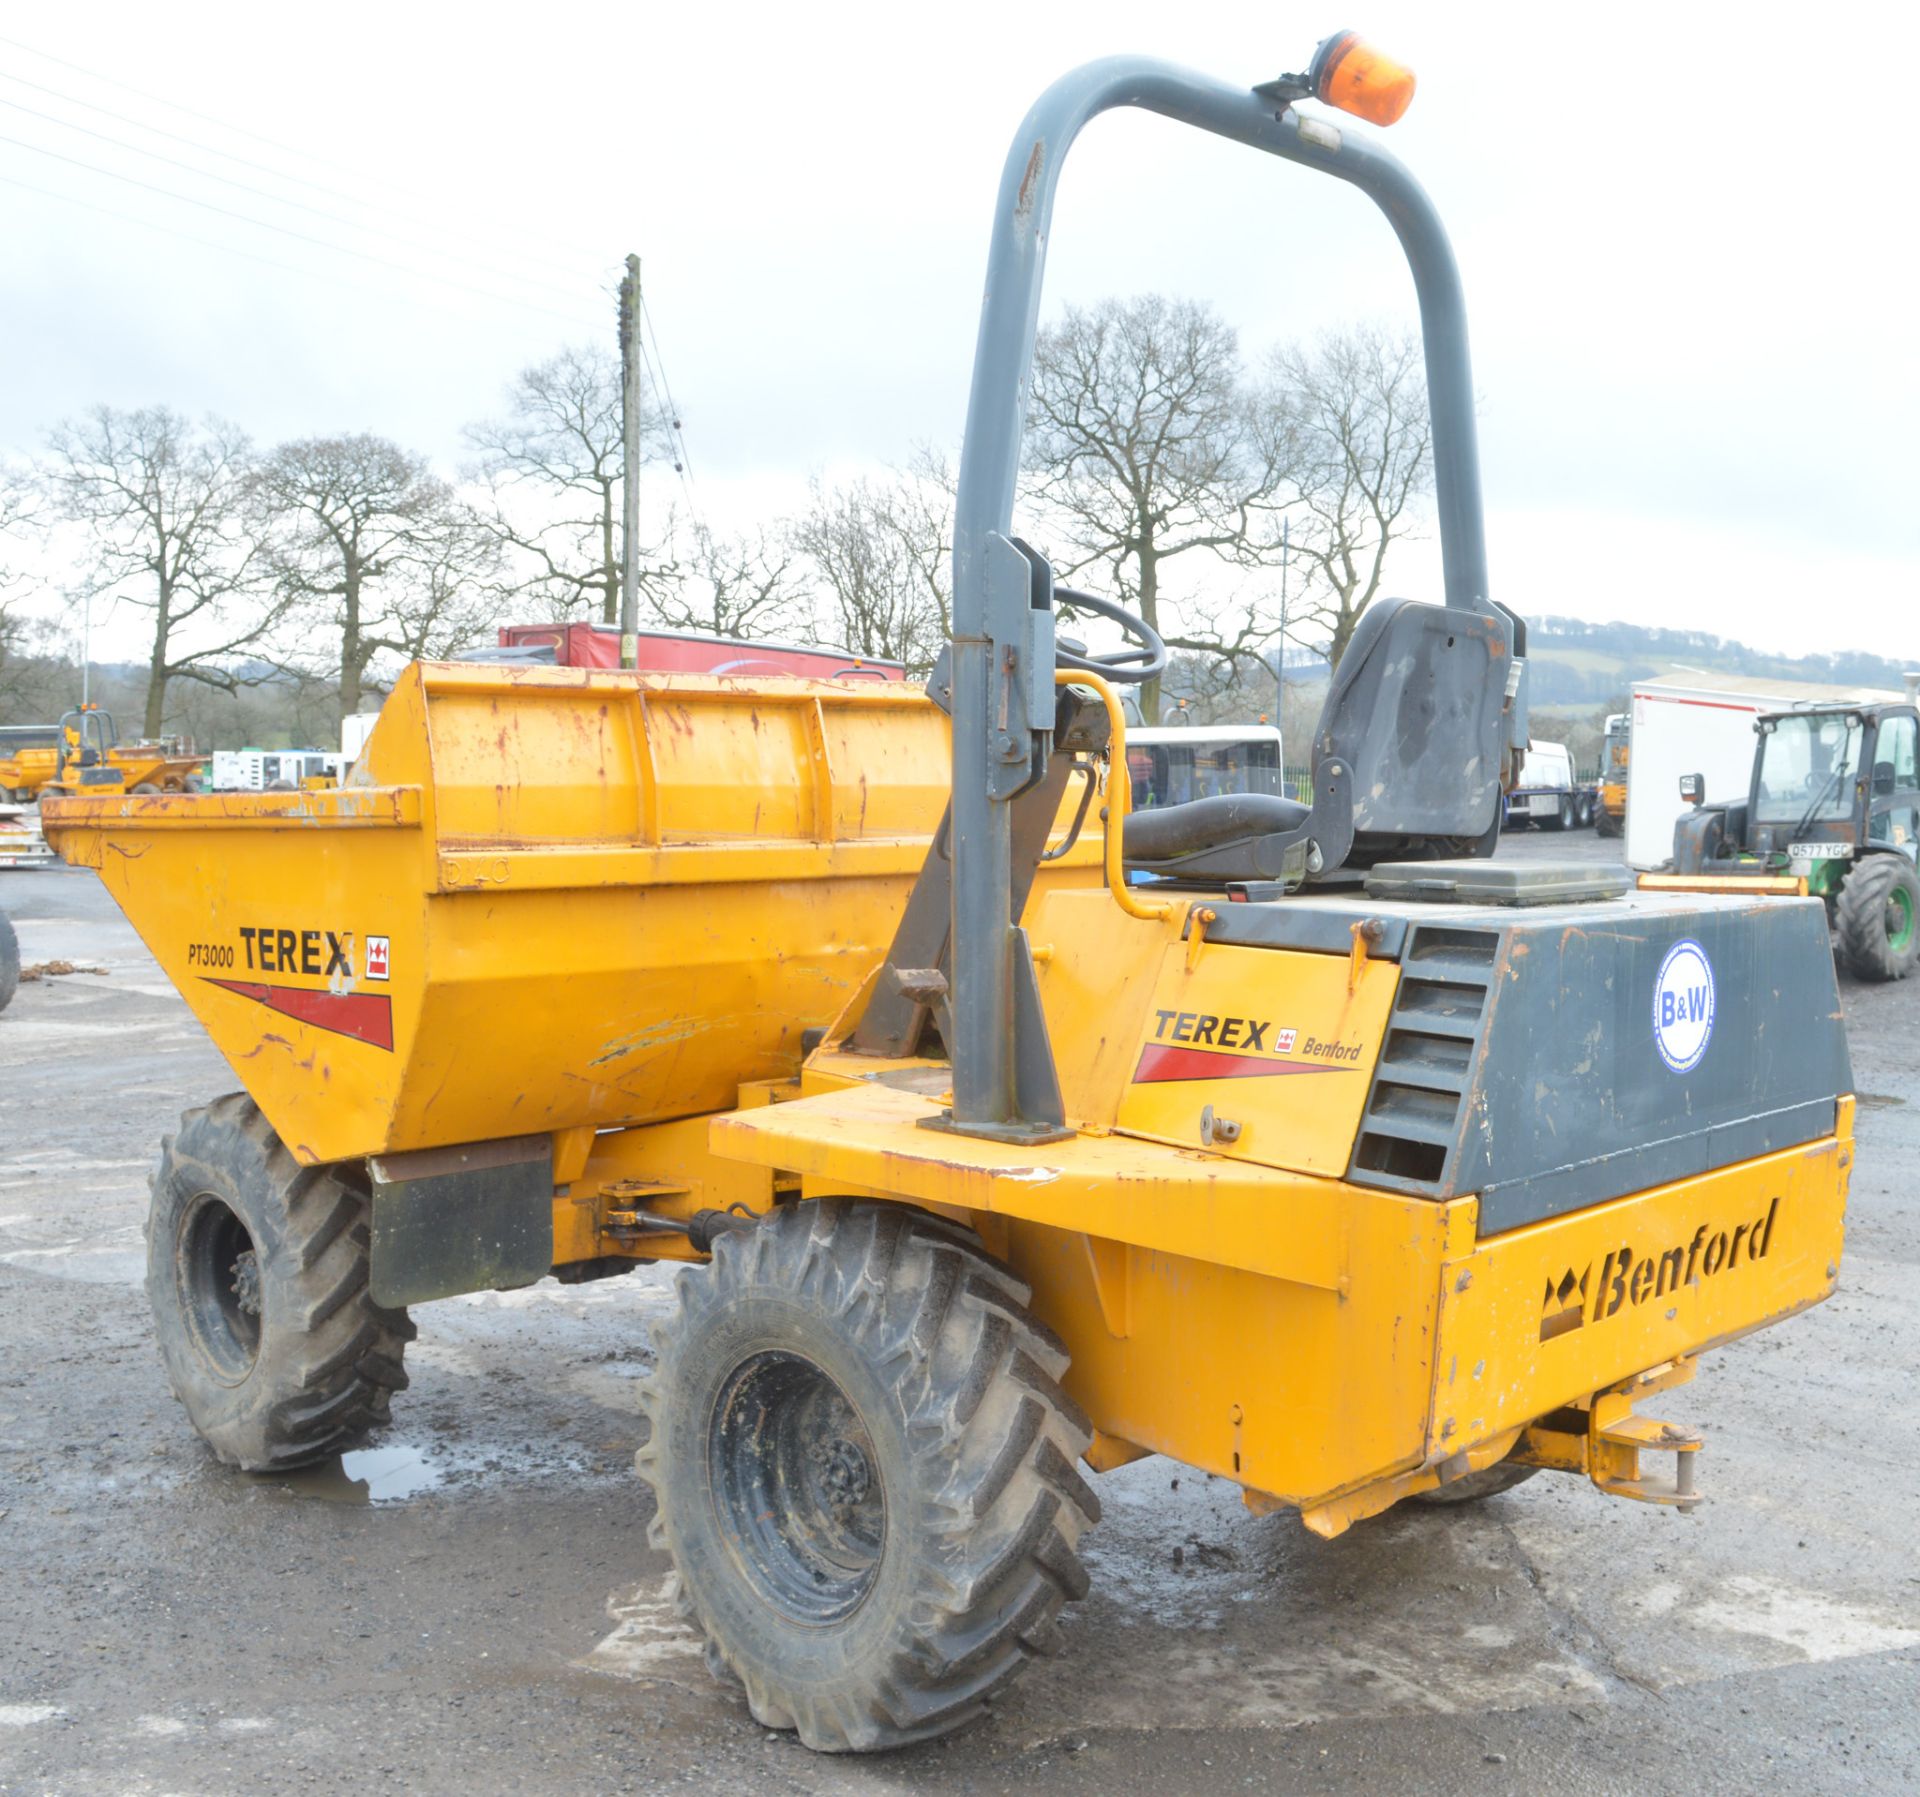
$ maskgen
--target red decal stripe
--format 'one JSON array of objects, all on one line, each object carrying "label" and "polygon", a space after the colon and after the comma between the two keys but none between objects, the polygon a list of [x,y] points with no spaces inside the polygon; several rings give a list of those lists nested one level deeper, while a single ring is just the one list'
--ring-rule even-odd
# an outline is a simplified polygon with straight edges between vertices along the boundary
[{"label": "red decal stripe", "polygon": [[1149,1045],[1143,1049],[1134,1077],[1134,1083],[1323,1073],[1352,1070],[1346,1068],[1199,1049],[1161,1045]]},{"label": "red decal stripe", "polygon": [[309,1026],[352,1038],[391,1052],[393,1048],[391,1001],[386,995],[350,994],[209,978],[207,982]]}]

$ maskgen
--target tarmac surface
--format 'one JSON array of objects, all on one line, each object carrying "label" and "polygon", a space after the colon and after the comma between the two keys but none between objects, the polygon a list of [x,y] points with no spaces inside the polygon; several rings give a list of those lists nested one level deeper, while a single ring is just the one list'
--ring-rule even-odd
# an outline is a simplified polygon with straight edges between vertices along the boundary
[{"label": "tarmac surface", "polygon": [[[1326,1544],[1288,1515],[1252,1519],[1231,1486],[1152,1459],[1097,1480],[1106,1516],[1086,1541],[1093,1593],[1068,1613],[1060,1655],[1030,1669],[979,1726],[942,1744],[867,1760],[820,1757],[755,1725],[661,1602],[666,1560],[645,1544],[651,1499],[630,1468],[641,1426],[632,1395],[666,1291],[660,1273],[423,1306],[392,1428],[346,1465],[279,1481],[232,1474],[204,1452],[164,1385],[140,1288],[147,1166],[179,1113],[237,1082],[90,872],[0,873],[27,962],[64,958],[108,969],[26,984],[0,1023],[0,1792],[592,1791],[768,1793],[1913,1791],[1920,1783],[1920,1206],[1909,1171],[1920,1140],[1920,987],[1842,984],[1862,1108],[1841,1294],[1811,1314],[1710,1356],[1696,1385],[1661,1399],[1662,1414],[1705,1427],[1704,1508],[1686,1519],[1549,1475],[1475,1508],[1394,1511]],[[1618,847],[1586,835],[1511,839],[1502,853],[1612,860]]]}]

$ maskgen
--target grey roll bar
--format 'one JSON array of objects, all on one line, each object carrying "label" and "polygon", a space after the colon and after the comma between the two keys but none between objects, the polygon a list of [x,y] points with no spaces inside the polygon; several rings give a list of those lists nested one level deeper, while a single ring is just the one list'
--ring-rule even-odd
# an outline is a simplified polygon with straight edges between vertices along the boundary
[{"label": "grey roll bar", "polygon": [[[1033,975],[1024,937],[1011,913],[1011,798],[1034,779],[1045,755],[1040,683],[1052,680],[1051,616],[1039,594],[1023,631],[1024,597],[1008,595],[1024,567],[1008,544],[1056,183],[1066,155],[1085,123],[1116,106],[1138,107],[1334,176],[1370,194],[1394,228],[1413,274],[1422,324],[1446,604],[1491,614],[1465,304],[1452,250],[1432,203],[1399,161],[1368,138],[1319,115],[1303,119],[1287,101],[1146,58],[1115,57],[1086,64],[1052,83],[1022,122],[1005,163],[996,206],[958,483],[954,547],[951,664],[952,755],[952,978],[949,1005],[953,1098],[949,1129],[1001,1138],[1060,1133],[1019,1100],[1015,1067],[1047,1049],[1019,1035],[1045,1031],[1031,996]],[[1014,740],[1022,723],[1033,733],[1024,749]]]}]

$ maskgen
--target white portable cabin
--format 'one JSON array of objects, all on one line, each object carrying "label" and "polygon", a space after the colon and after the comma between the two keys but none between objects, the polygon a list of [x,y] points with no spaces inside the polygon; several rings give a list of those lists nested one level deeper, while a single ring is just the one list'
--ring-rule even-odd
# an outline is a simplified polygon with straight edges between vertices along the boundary
[{"label": "white portable cabin", "polygon": [[1284,793],[1284,767],[1281,732],[1275,725],[1263,724],[1128,727],[1126,741],[1136,809],[1145,809],[1205,797],[1242,793]]},{"label": "white portable cabin", "polygon": [[345,761],[335,752],[312,749],[265,750],[250,748],[230,751],[215,751],[212,757],[212,789],[221,792],[260,792],[279,786],[298,787],[303,779],[326,774],[340,775]]},{"label": "white portable cabin", "polygon": [[341,719],[341,756],[345,767],[349,769],[361,757],[366,743],[379,719],[379,711],[352,713]]},{"label": "white portable cabin", "polygon": [[1744,799],[1749,789],[1756,742],[1754,723],[1761,714],[1817,704],[1898,702],[1901,692],[1752,677],[1724,676],[1678,667],[1658,678],[1634,683],[1631,692],[1625,859],[1638,870],[1657,869],[1672,857],[1674,824],[1687,806],[1678,793],[1682,775],[1703,774],[1707,800]]}]

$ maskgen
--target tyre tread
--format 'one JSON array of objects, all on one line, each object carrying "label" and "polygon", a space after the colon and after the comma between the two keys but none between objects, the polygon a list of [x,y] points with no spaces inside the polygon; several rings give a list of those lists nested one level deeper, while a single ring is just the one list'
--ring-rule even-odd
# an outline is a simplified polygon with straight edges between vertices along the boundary
[{"label": "tyre tread", "polygon": [[[357,1168],[305,1167],[281,1143],[266,1118],[245,1094],[227,1094],[183,1115],[178,1131],[164,1138],[150,1179],[155,1207],[149,1218],[149,1288],[171,1385],[200,1433],[219,1458],[249,1471],[289,1470],[347,1448],[389,1419],[392,1393],[407,1388],[404,1351],[417,1332],[406,1311],[381,1308],[370,1298],[369,1194]],[[171,1186],[178,1180],[220,1196],[244,1213],[245,1194],[261,1181],[278,1239],[285,1325],[264,1332],[254,1377],[266,1376],[257,1414],[213,1421],[190,1374],[193,1353],[160,1290],[169,1268],[157,1258],[152,1223]]]},{"label": "tyre tread", "polygon": [[1864,981],[1886,982],[1905,978],[1913,969],[1920,943],[1911,944],[1903,955],[1892,949],[1885,934],[1884,916],[1887,899],[1895,885],[1904,885],[1920,913],[1920,880],[1902,855],[1877,851],[1857,863],[1843,882],[1834,911],[1841,957],[1851,972]]},{"label": "tyre tread", "polygon": [[831,1200],[782,1205],[751,1229],[721,1236],[708,1270],[680,1275],[677,1313],[655,1332],[656,1363],[640,1394],[654,1432],[635,1458],[657,1501],[652,1539],[672,1550],[676,1487],[658,1443],[681,1352],[694,1353],[688,1322],[758,1281],[819,1298],[850,1328],[871,1368],[891,1385],[904,1411],[908,1452],[940,1470],[936,1502],[914,1547],[913,1598],[893,1632],[884,1673],[867,1689],[781,1688],[765,1643],[723,1640],[690,1584],[681,1582],[680,1614],[707,1639],[708,1664],[744,1687],[753,1714],[764,1727],[795,1728],[808,1747],[829,1751],[886,1749],[932,1738],[968,1721],[1032,1658],[1051,1651],[1059,1609],[1088,1588],[1077,1542],[1100,1506],[1075,1464],[1091,1442],[1091,1425],[1057,1383],[1066,1366],[1065,1347],[1026,1310],[1028,1287],[959,1225],[897,1204]]}]

